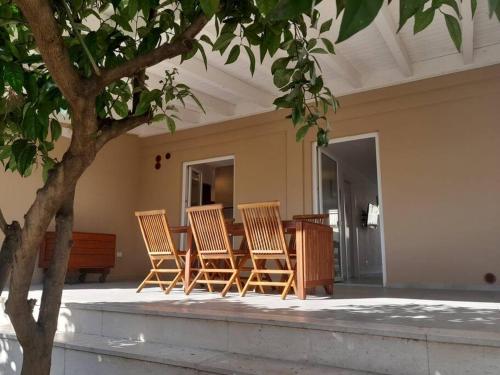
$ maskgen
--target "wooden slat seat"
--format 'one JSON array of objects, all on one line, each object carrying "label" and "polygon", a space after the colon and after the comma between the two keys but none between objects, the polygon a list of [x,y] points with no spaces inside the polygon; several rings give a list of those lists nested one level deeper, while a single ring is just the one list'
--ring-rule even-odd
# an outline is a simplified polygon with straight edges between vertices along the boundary
[{"label": "wooden slat seat", "polygon": [[[289,253],[285,238],[284,230],[279,211],[280,206],[279,202],[265,202],[259,203],[242,204],[238,205],[242,216],[246,237],[252,260],[253,268],[241,294],[243,297],[250,286],[258,286],[262,292],[262,286],[279,286],[284,288],[281,296],[285,300],[290,288],[295,288],[295,273],[292,267]],[[266,260],[273,260],[278,269],[266,269]],[[277,281],[272,281],[270,274],[281,275],[283,280]],[[262,276],[268,276],[267,281],[262,280]]]},{"label": "wooden slat seat", "polygon": [[243,291],[239,274],[244,263],[248,256],[248,253],[238,252],[234,251],[230,242],[227,227],[228,223],[224,220],[223,207],[221,204],[208,205],[188,208],[187,211],[194,240],[196,245],[198,257],[201,267],[193,280],[187,289],[186,294],[190,293],[196,284],[206,284],[211,293],[213,290],[212,285],[225,285],[220,295],[225,296],[233,284],[236,284],[239,292]]},{"label": "wooden slat seat", "polygon": [[[135,213],[137,218],[152,267],[150,271],[144,280],[139,286],[137,290],[138,294],[146,285],[158,285],[167,295],[178,283],[183,281],[184,264],[181,257],[186,255],[178,250],[173,242],[165,210],[155,210],[153,211],[144,211]],[[162,280],[163,274],[174,274],[173,280]],[[166,265],[167,261],[175,264],[175,268]]]}]

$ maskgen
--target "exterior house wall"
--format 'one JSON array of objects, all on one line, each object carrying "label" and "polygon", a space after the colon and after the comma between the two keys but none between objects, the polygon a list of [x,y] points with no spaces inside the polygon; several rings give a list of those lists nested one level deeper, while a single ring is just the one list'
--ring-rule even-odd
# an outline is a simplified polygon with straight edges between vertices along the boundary
[{"label": "exterior house wall", "polygon": [[[332,126],[331,136],[336,138],[375,132],[378,136],[384,227],[387,285],[484,288],[484,273],[491,272],[500,277],[500,197],[500,108],[500,66],[485,68],[343,97],[339,113],[331,117]],[[118,251],[123,254],[109,278],[114,279],[141,279],[148,268],[148,261],[133,212],[137,210],[166,208],[171,225],[180,224],[181,211],[183,162],[229,155],[235,156],[234,185],[236,203],[256,201],[280,200],[282,217],[312,212],[312,156],[314,138],[312,134],[299,144],[295,140],[295,132],[284,111],[280,111],[178,132],[174,134],[140,139],[127,135],[107,145],[83,177],[77,189],[75,230],[117,233]],[[31,178],[23,179],[8,173],[0,173],[0,204],[8,219],[21,219],[42,180],[36,170]],[[162,158],[160,170],[155,169],[155,156],[171,152],[171,159]],[[62,140],[58,146],[59,155],[67,146],[67,140]]]},{"label": "exterior house wall", "polygon": [[[498,104],[500,100],[500,65],[477,70],[460,73],[343,97],[339,113],[331,117],[333,128],[330,136],[337,138],[376,132],[378,137],[383,206],[387,286],[416,286],[486,288],[483,278],[488,271],[500,276],[499,252],[500,248],[500,200],[498,193],[500,186],[500,133]],[[254,201],[281,200],[283,217],[288,218],[295,214],[312,212],[312,164],[313,134],[309,135],[303,143],[296,143],[294,129],[286,118],[286,112],[280,111],[214,125],[141,140],[140,182],[138,209],[166,207],[172,224],[180,223],[182,162],[227,155],[235,155],[235,203]],[[172,156],[159,171],[153,168],[154,155],[170,152]]]}]

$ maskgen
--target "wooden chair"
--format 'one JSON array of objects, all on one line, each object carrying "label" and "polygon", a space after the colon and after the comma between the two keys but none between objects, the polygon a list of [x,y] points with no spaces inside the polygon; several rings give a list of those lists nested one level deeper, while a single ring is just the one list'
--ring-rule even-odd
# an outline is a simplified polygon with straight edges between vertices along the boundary
[{"label": "wooden chair", "polygon": [[[301,221],[308,222],[325,225],[328,225],[329,214],[308,214],[306,215],[295,215],[291,218],[295,221]],[[295,254],[296,252],[296,237],[295,233],[293,233],[290,238],[289,247],[290,254]]]},{"label": "wooden chair", "polygon": [[[162,290],[168,294],[179,282],[183,282],[183,264],[182,255],[173,243],[172,238],[167,219],[165,210],[136,212],[135,214],[138,220],[141,231],[149,257],[151,262],[152,268],[147,276],[137,289],[138,294],[146,285],[151,284],[159,285]],[[173,280],[162,280],[163,274],[174,274]],[[169,267],[165,267],[164,262],[174,261],[176,268]]]},{"label": "wooden chair", "polygon": [[[260,288],[264,286],[283,286],[283,291],[280,298],[285,299],[290,289],[295,287],[295,273],[292,267],[289,253],[285,238],[283,226],[280,216],[279,210],[280,202],[267,202],[263,203],[240,204],[238,207],[241,212],[247,241],[253,265],[253,268],[241,294],[243,297],[250,286],[256,286]],[[270,278],[264,282],[261,275],[281,275],[283,278],[279,281],[274,281]],[[265,262],[268,260],[275,261],[279,269],[265,269]],[[284,260],[284,264],[280,263]]]},{"label": "wooden chair", "polygon": [[[223,213],[223,206],[220,204],[213,204],[188,208],[187,211],[194,240],[196,245],[199,262],[201,267],[186,291],[186,295],[190,293],[196,284],[206,284],[211,293],[213,290],[212,285],[225,285],[220,295],[225,296],[233,284],[236,284],[239,292],[243,291],[239,274],[241,267],[246,259],[248,259],[248,253],[234,251],[232,247]],[[221,263],[228,267],[223,269]]]}]

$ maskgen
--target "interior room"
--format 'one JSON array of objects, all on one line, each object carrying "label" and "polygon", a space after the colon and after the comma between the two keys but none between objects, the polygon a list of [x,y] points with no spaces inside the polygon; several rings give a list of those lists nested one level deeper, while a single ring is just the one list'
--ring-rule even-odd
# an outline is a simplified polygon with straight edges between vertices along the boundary
[{"label": "interior room", "polygon": [[[330,223],[334,228],[336,240],[335,251],[337,259],[336,280],[359,284],[382,284],[382,266],[381,233],[379,213],[379,203],[378,180],[375,137],[368,138],[332,143],[321,151],[322,159],[320,176],[323,185],[322,204],[324,212],[331,206],[337,206],[337,214],[331,215]],[[336,175],[334,194],[329,194],[324,182]]]},{"label": "interior room", "polygon": [[219,203],[223,205],[224,216],[229,219],[234,217],[234,211],[233,207],[234,197],[234,158],[224,158],[226,159],[211,161],[204,161],[192,163],[188,163],[185,170],[187,181],[185,189],[187,189],[186,200],[186,207],[212,204]]}]

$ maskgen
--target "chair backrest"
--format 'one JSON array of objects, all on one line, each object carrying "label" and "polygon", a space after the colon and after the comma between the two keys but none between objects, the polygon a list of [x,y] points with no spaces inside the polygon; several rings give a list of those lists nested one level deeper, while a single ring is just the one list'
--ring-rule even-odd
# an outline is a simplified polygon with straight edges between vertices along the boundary
[{"label": "chair backrest", "polygon": [[310,222],[318,224],[328,225],[328,221],[329,215],[327,214],[308,214],[306,215],[295,215],[291,218],[295,221],[303,221]]},{"label": "chair backrest", "polygon": [[226,220],[223,214],[223,204],[212,204],[187,208],[187,211],[191,228],[197,249],[200,254],[231,254],[232,250],[229,240],[226,224]]},{"label": "chair backrest", "polygon": [[245,230],[246,237],[249,249],[255,254],[288,254],[285,238],[284,231],[279,211],[280,203],[276,201],[272,202],[241,204],[237,205],[241,212]]},{"label": "chair backrest", "polygon": [[148,211],[136,212],[135,214],[138,220],[145,244],[147,250],[150,255],[157,255],[164,254],[177,256],[178,254],[177,250],[173,243],[171,234],[167,219],[165,210],[155,210],[153,211]]}]

